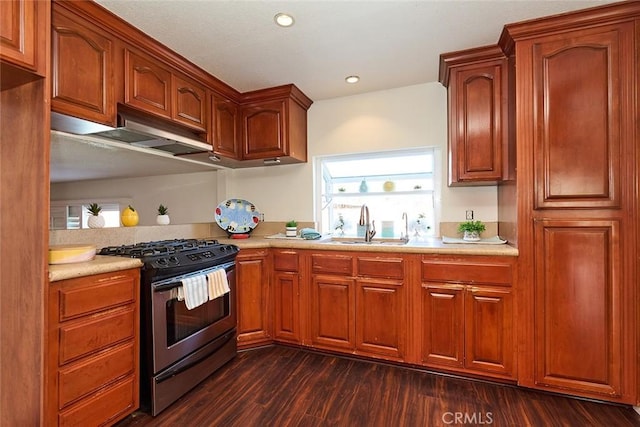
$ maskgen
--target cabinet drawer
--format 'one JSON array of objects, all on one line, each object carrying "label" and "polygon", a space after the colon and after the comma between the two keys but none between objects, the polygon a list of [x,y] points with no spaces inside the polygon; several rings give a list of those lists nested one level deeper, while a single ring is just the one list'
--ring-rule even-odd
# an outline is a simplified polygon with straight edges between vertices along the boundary
[{"label": "cabinet drawer", "polygon": [[511,285],[512,281],[512,269],[510,264],[499,264],[477,263],[466,261],[423,261],[422,266],[422,281],[449,282],[479,283]]},{"label": "cabinet drawer", "polygon": [[357,257],[357,267],[358,275],[372,277],[385,278],[404,279],[404,261],[402,258],[376,257]]},{"label": "cabinet drawer", "polygon": [[135,298],[137,275],[118,274],[120,275],[110,275],[98,276],[96,280],[91,284],[82,287],[59,290],[60,306],[60,321],[101,310],[107,308],[133,302]]},{"label": "cabinet drawer", "polygon": [[133,305],[129,308],[94,317],[71,324],[62,325],[60,329],[60,344],[59,361],[60,365],[78,357],[98,350],[127,339],[132,339],[134,336],[135,322]]},{"label": "cabinet drawer", "polygon": [[76,405],[59,414],[59,426],[85,426],[94,425],[107,420],[114,421],[133,411],[137,406],[137,400],[138,388],[134,376],[130,376],[122,381],[108,387]]},{"label": "cabinet drawer", "polygon": [[347,255],[314,254],[311,258],[312,273],[317,274],[327,273],[334,274],[352,276],[353,274],[353,266],[352,257]]},{"label": "cabinet drawer", "polygon": [[134,373],[135,361],[135,353],[133,341],[94,357],[89,358],[59,371],[59,409],[63,408],[70,403],[75,400],[99,389],[105,385],[117,379]]},{"label": "cabinet drawer", "polygon": [[275,251],[273,260],[274,264],[274,269],[277,271],[286,271],[297,272],[299,268],[298,261],[299,257],[297,252],[293,251]]}]

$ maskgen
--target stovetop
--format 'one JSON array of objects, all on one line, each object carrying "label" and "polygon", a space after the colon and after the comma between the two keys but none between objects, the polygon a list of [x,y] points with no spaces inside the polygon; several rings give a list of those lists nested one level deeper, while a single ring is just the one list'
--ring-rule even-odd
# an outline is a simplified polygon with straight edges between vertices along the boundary
[{"label": "stovetop", "polygon": [[193,271],[206,268],[234,260],[239,250],[236,245],[221,244],[215,239],[176,239],[158,241],[144,242],[130,245],[114,246],[109,246],[101,249],[97,254],[137,258],[141,259],[146,270],[185,271]]}]

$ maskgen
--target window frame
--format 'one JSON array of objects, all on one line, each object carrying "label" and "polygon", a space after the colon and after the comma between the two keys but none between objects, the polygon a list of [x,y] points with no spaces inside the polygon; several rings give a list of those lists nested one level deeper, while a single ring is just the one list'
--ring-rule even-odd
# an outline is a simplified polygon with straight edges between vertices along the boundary
[{"label": "window frame", "polygon": [[[398,154],[401,155],[410,155],[416,153],[424,154],[425,151],[432,155],[433,161],[433,169],[431,174],[431,178],[433,185],[433,190],[420,190],[422,194],[430,194],[432,201],[433,223],[429,236],[438,236],[441,211],[442,179],[442,155],[440,147],[436,146],[423,146],[417,147],[370,152],[335,154],[315,156],[313,160],[314,176],[314,195],[313,200],[315,220],[318,230],[326,234],[330,234],[334,232],[331,225],[323,223],[323,210],[327,208],[327,203],[331,203],[323,193],[323,181],[325,180],[323,163],[328,160],[346,160],[355,159],[360,160],[370,158],[379,158]],[[380,236],[379,231],[376,237]],[[389,176],[383,174],[379,176]]]}]

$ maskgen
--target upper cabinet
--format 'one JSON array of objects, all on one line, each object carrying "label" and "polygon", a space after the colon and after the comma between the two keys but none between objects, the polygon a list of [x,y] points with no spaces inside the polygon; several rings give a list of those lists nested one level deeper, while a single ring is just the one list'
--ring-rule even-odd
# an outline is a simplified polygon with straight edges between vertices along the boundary
[{"label": "upper cabinet", "polygon": [[[55,1],[53,5],[52,108],[56,129],[86,134],[95,124],[117,126],[117,112],[135,113],[141,119],[160,127],[168,127],[211,144],[216,158],[224,165],[232,168],[307,162],[307,110],[313,102],[292,84],[241,94],[93,2],[77,2]],[[5,11],[13,7],[18,10],[17,2],[0,2],[5,20]],[[24,8],[36,8],[31,2],[25,2]],[[2,30],[10,31],[4,24]],[[15,37],[10,33],[7,38]]]},{"label": "upper cabinet", "polygon": [[223,96],[213,92],[211,96],[212,117],[211,122],[212,128],[209,133],[215,154],[226,157],[241,160],[241,155],[238,147],[239,143],[238,129],[239,127],[239,109],[238,104]]},{"label": "upper cabinet", "polygon": [[203,85],[179,74],[166,65],[156,59],[125,48],[124,57],[125,77],[124,82],[125,104],[143,111],[165,118],[169,119],[198,131],[207,132],[207,104],[206,90]]},{"label": "upper cabinet", "polygon": [[[47,30],[50,17],[50,1],[24,0],[5,0],[0,2],[0,59],[2,63],[2,83],[3,87],[45,76],[46,60],[46,45],[48,41]],[[5,68],[5,64],[10,64],[18,69],[17,73]]]},{"label": "upper cabinet", "polygon": [[243,96],[241,119],[242,160],[260,160],[271,161],[275,163],[298,163],[307,161],[307,126],[306,115],[312,101],[294,85],[287,85],[248,93]]},{"label": "upper cabinet", "polygon": [[171,118],[171,72],[163,65],[157,61],[143,55],[135,53],[125,48],[124,64],[125,72],[125,92],[124,103],[128,105],[153,114],[166,118]]},{"label": "upper cabinet", "polygon": [[497,45],[443,54],[440,58],[440,81],[448,90],[448,125],[449,185],[484,185],[496,183],[506,178],[507,171],[508,145],[508,107],[507,103],[508,67],[508,60]]},{"label": "upper cabinet", "polygon": [[111,36],[86,20],[74,14],[59,3],[54,3],[52,21],[52,111],[108,125],[115,124],[116,105],[115,101],[114,44]]}]

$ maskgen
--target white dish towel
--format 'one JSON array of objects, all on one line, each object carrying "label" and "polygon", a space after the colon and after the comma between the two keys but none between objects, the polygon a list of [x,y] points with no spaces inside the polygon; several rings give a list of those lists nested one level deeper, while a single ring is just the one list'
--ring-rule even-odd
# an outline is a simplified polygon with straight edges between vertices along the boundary
[{"label": "white dish towel", "polygon": [[186,308],[190,310],[199,306],[208,301],[208,292],[206,276],[204,274],[192,277],[183,279],[182,282]]},{"label": "white dish towel", "polygon": [[207,274],[209,300],[215,299],[229,292],[230,290],[228,283],[227,275],[225,269],[221,268]]}]

